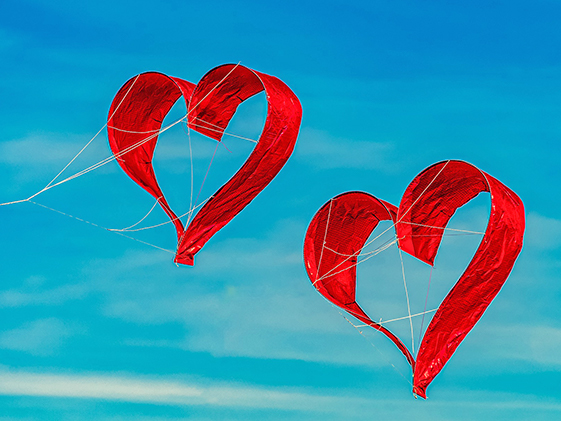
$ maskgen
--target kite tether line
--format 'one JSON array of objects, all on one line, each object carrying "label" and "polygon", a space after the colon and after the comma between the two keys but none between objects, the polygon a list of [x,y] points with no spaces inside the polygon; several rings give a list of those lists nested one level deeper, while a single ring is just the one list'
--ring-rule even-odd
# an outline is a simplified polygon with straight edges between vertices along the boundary
[{"label": "kite tether line", "polygon": [[[162,198],[158,198],[147,214],[134,224],[122,229],[108,228],[39,203],[32,200],[41,194],[53,188],[75,179],[95,170],[115,160],[119,160],[124,155],[139,147],[180,123],[186,123],[190,113],[221,84],[225,81],[240,63],[238,63],[193,107],[182,117],[165,127],[155,130],[145,132],[148,136],[120,151],[78,172],[59,181],[59,177],[63,174],[101,133],[109,124],[105,123],[98,131],[56,175],[47,185],[27,198],[8,202],[0,203],[0,207],[28,202],[46,209],[88,224],[159,249],[168,252],[175,254],[174,252],[127,235],[122,232],[135,232],[159,227],[173,222],[177,219],[187,216],[189,220],[195,211],[206,203],[212,196],[202,200],[200,204],[193,205],[192,197],[193,191],[193,158],[190,133],[188,133],[190,154],[191,180],[191,199],[188,211],[178,217],[159,224],[140,228],[134,228],[147,218]],[[217,128],[208,129],[225,135],[250,141],[257,144],[258,141],[250,138],[230,133],[216,125],[206,122],[198,117],[195,119]],[[133,80],[122,99],[109,117],[108,121],[113,117],[129,94],[138,79],[138,74]],[[110,127],[116,131],[133,132],[114,127]],[[211,166],[212,159],[207,170],[207,176]],[[201,184],[197,201],[203,187]]]}]

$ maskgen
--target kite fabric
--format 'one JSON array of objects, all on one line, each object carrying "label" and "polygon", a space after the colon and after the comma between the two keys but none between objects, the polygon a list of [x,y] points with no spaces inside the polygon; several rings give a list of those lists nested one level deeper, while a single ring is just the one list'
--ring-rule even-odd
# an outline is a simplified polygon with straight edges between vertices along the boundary
[{"label": "kite fabric", "polygon": [[397,216],[396,233],[402,250],[432,266],[446,226],[455,211],[482,192],[489,192],[491,199],[491,211],[485,234],[470,264],[443,301],[429,324],[421,343],[414,372],[413,392],[426,399],[426,388],[447,362],[461,342],[481,317],[506,281],[522,248],[525,225],[524,206],[519,197],[501,182],[470,164],[462,161],[446,161],[435,164],[421,172],[410,184],[403,196]]},{"label": "kite fabric", "polygon": [[[110,146],[120,166],[134,181],[156,198],[175,226],[178,238],[178,246],[174,262],[193,266],[195,255],[211,237],[228,223],[266,187],[281,169],[292,154],[299,131],[302,113],[300,102],[294,93],[278,78],[254,71],[241,65],[230,64],[217,67],[208,72],[197,85],[180,79],[153,72],[141,74],[129,80],[118,92],[111,106],[108,121],[108,134]],[[229,122],[242,102],[262,91],[266,92],[268,109],[264,128],[255,148],[237,173],[218,190],[201,208],[186,228],[169,206],[157,182],[152,165],[154,151],[163,120],[171,108],[181,96],[187,105],[187,127],[220,142]]]},{"label": "kite fabric", "polygon": [[364,323],[383,333],[398,347],[412,367],[414,367],[414,358],[404,344],[392,333],[380,324],[372,320],[356,302],[356,269],[358,257],[366,241],[381,220],[395,220],[397,208],[389,203],[378,199],[369,194],[361,192],[348,192],[335,197],[322,206],[313,218],[306,233],[304,244],[304,259],[307,273],[315,288],[327,299]]},{"label": "kite fabric", "polygon": [[[175,262],[192,265],[194,256],[210,238],[255,198],[272,180],[281,169],[292,154],[298,134],[302,115],[301,105],[295,94],[280,79],[237,65],[225,65],[214,69],[205,75],[194,91],[189,106],[189,126],[194,129],[219,140],[230,119],[239,104],[248,98],[264,90],[268,100],[268,111],[263,131],[253,151],[238,172],[207,201],[187,228],[180,242]],[[214,131],[216,126],[220,128],[219,132]]]},{"label": "kite fabric", "polygon": [[[450,160],[435,164],[421,172],[410,184],[403,195],[399,208],[366,193],[358,192],[344,193],[330,200],[313,216],[304,241],[304,259],[307,273],[315,288],[327,299],[360,320],[385,334],[404,354],[413,369],[413,394],[426,399],[426,389],[451,357],[461,342],[481,317],[506,281],[522,248],[525,225],[524,205],[515,193],[495,178],[466,162]],[[491,197],[491,211],[485,234],[470,264],[442,302],[432,319],[423,337],[416,360],[401,341],[387,329],[371,320],[356,302],[356,270],[357,260],[368,238],[381,220],[393,220],[398,248],[429,265],[433,264],[447,224],[458,209],[482,192],[489,192]]]},{"label": "kite fabric", "polygon": [[112,151],[122,169],[139,185],[158,200],[160,205],[174,223],[179,239],[184,231],[182,223],[169,206],[157,182],[152,163],[152,159],[163,120],[173,106],[181,96],[185,99],[186,105],[196,85],[178,78],[170,77],[160,73],[150,72],[140,74],[126,82],[116,95],[110,107],[107,127],[109,143]]}]

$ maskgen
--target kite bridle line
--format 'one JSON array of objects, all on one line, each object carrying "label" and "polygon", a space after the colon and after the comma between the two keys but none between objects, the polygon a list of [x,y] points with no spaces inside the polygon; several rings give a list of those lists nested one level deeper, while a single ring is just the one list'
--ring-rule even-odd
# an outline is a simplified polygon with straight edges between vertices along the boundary
[{"label": "kite bridle line", "polygon": [[[43,189],[26,199],[19,200],[11,202],[1,203],[0,206],[3,206],[18,203],[26,202],[40,194],[45,191],[49,189],[54,181],[66,170],[97,137],[107,126],[106,122],[99,130],[86,144],[64,167]],[[137,75],[121,101],[120,101],[115,110],[110,117],[111,119],[120,107],[124,100],[128,95],[140,75]]]},{"label": "kite bridle line", "polygon": [[[62,170],[47,184],[46,189],[70,166],[79,156],[93,141],[103,130],[108,125],[107,121],[100,129],[84,147],[80,150]],[[131,91],[137,80],[140,75],[137,75],[131,84],[131,85],[111,115],[108,121],[113,117],[120,107],[125,99]]]},{"label": "kite bridle line", "polygon": [[[182,117],[164,128],[143,132],[138,132],[126,130],[110,126],[106,122],[98,131],[86,144],[63,168],[44,188],[27,198],[10,202],[0,203],[1,206],[25,202],[30,200],[48,190],[86,174],[101,167],[135,149],[185,120],[193,110],[199,106],[201,102],[205,99],[238,67],[240,63],[238,63],[193,107]],[[99,135],[107,126],[118,131],[130,133],[151,133],[151,135],[110,156],[83,170],[56,183],[54,183],[60,176],[84,151]],[[113,112],[108,119],[108,121],[113,117],[129,94],[140,75],[137,75],[133,80],[127,91]],[[222,134],[243,139],[258,143],[258,141],[241,136],[236,135],[222,130]],[[212,123],[204,122],[210,126]],[[198,117],[198,120],[204,121]]]},{"label": "kite bridle line", "polygon": [[[431,268],[429,278],[426,295],[424,307],[424,312],[426,312],[426,308],[427,306],[429,293],[431,282],[433,270],[434,266],[431,266]],[[424,313],[421,322],[421,324],[419,334],[419,339],[418,341],[419,345],[419,349],[422,340],[422,336],[424,323],[424,318],[425,314]]]},{"label": "kite bridle line", "polygon": [[[323,256],[324,251],[326,247],[326,239],[331,215],[333,200],[332,198],[330,201],[328,214],[324,235],[320,257],[316,270],[316,273],[319,274],[319,270],[321,265],[321,263]],[[314,287],[318,280],[320,279],[316,279],[313,283]]]},{"label": "kite bridle line", "polygon": [[[189,215],[185,224],[185,228],[188,226],[192,215],[195,209],[197,208],[196,203],[201,193],[209,171],[218,148],[218,144],[222,143],[225,148],[226,146],[220,141],[218,141],[214,152],[203,181],[201,184],[197,197],[195,200],[195,207],[193,204],[194,178],[194,173],[193,158],[191,136],[189,121],[186,121],[187,131],[187,135],[189,144],[190,164],[190,173],[191,177],[190,182],[190,188]],[[242,62],[238,62],[203,98],[192,108],[188,107],[187,116],[205,100],[238,66]],[[225,130],[218,126],[205,121],[197,117],[196,119],[204,122],[210,126],[217,127],[222,130],[222,134],[226,134]],[[176,250],[177,251],[185,235],[185,229],[178,242]],[[206,130],[211,130],[217,132],[221,130],[212,129],[206,126]],[[207,198],[204,203],[211,198]]]},{"label": "kite bridle line", "polygon": [[[364,244],[362,248],[366,247],[393,228],[409,213],[412,208],[433,183],[443,170],[450,161],[451,160],[447,160],[446,162],[440,170],[434,177],[421,193],[417,199],[416,199],[402,216],[400,219],[394,222],[386,229],[381,233],[375,237],[371,240]],[[341,264],[345,263],[349,259],[357,256],[360,254],[360,250],[355,253],[340,263],[325,274],[320,279],[330,274],[330,272],[338,268]],[[326,229],[327,232],[327,226]]]},{"label": "kite bridle line", "polygon": [[[332,271],[336,269],[351,258],[356,257],[360,254],[361,250],[371,244],[391,229],[395,227],[410,211],[412,208],[434,182],[450,161],[451,160],[447,160],[443,166],[421,193],[417,199],[416,199],[402,216],[400,219],[394,222],[386,229],[381,233],[365,244],[362,249],[349,256],[344,260],[324,274],[322,277],[316,279],[313,283],[314,284],[328,276],[332,275]],[[325,240],[327,233],[327,223],[326,225],[324,237],[324,244],[322,244],[322,255],[325,245]],[[331,211],[331,203],[330,206],[328,218],[329,219]],[[399,240],[396,236],[396,241],[399,242]],[[355,267],[358,263],[358,259],[355,265]],[[319,274],[319,267],[318,272]]]},{"label": "kite bridle line", "polygon": [[[238,62],[204,97],[193,107],[189,107],[187,114],[188,115],[202,103],[213,91],[217,89],[219,85],[225,81],[227,77],[231,75],[240,64],[242,62]],[[193,196],[193,171],[192,156],[191,141],[190,130],[188,130],[188,134],[190,150],[191,170],[191,178],[190,213],[185,225],[187,227],[188,227],[194,208],[192,208],[193,204],[192,198]],[[202,191],[215,156],[220,142],[218,141],[204,178],[199,189],[199,191],[195,200],[195,206]],[[178,251],[181,244],[187,232],[185,228],[177,243],[176,251]],[[220,127],[207,122],[208,126]],[[202,122],[204,120],[196,118]],[[187,125],[189,128],[189,119]],[[223,129],[221,133],[225,133]],[[206,129],[211,130],[208,127]],[[258,144],[258,141],[254,142]]]},{"label": "kite bridle line", "polygon": [[[217,142],[212,156],[206,171],[205,175],[198,192],[197,196],[195,200],[195,207],[199,198],[207,178],[218,149],[218,147],[221,142]],[[190,202],[190,210],[188,218],[185,225],[187,227],[189,224],[193,211],[192,205]],[[178,249],[184,237],[187,230],[185,229],[181,236],[180,240],[178,242],[177,249]],[[191,196],[192,198],[192,191]],[[189,137],[190,139],[190,134]],[[215,195],[211,196],[212,197]],[[207,199],[208,200],[211,198]]]},{"label": "kite bridle line", "polygon": [[28,202],[38,206],[52,211],[68,217],[72,218],[90,225],[95,227],[103,229],[109,232],[112,232],[121,236],[141,243],[172,254],[175,254],[175,252],[150,243],[144,241],[124,234],[121,232],[104,227],[97,224],[75,216],[69,214],[55,209],[39,203],[33,201],[29,199],[27,199]]},{"label": "kite bridle line", "polygon": [[401,265],[403,281],[406,299],[408,313],[408,317],[410,326],[412,347],[411,352],[413,354],[415,353],[414,338],[414,332],[413,328],[411,312],[410,307],[410,303],[407,285],[406,280],[404,264],[402,255],[402,251],[399,246],[398,249]]},{"label": "kite bridle line", "polygon": [[196,116],[195,120],[198,120],[205,123],[206,125],[207,123],[209,127],[202,127],[206,130],[227,135],[233,137],[249,141],[256,144],[258,143],[258,140],[254,140],[254,139],[234,134],[227,132],[219,126],[206,121]]},{"label": "kite bridle line", "polygon": [[[437,309],[427,311],[428,295],[434,266],[430,265],[431,267],[423,312],[415,314],[411,314],[409,297],[401,248],[399,246],[399,239],[395,235],[393,240],[389,240],[372,251],[366,252],[362,252],[366,247],[371,244],[399,223],[401,223],[437,229],[444,231],[442,234],[428,234],[428,236],[437,236],[446,235],[445,231],[453,231],[459,233],[455,235],[468,235],[473,234],[482,235],[482,232],[442,227],[435,227],[428,225],[409,222],[401,222],[404,218],[421,198],[444,170],[451,160],[447,160],[430,182],[421,193],[403,214],[389,227],[369,241],[359,250],[352,254],[345,254],[337,252],[326,245],[326,239],[333,199],[330,200],[330,206],[328,214],[320,256],[320,263],[325,249],[335,254],[346,257],[346,258],[321,276],[318,276],[320,264],[318,265],[316,279],[311,283],[316,287],[317,282],[336,275],[362,263],[397,243],[400,258],[404,288],[405,292],[408,311],[408,316],[392,319],[390,321],[409,319],[411,335],[412,352],[415,353],[414,331],[412,322],[412,318],[421,315],[423,316],[421,323],[419,338],[419,345],[422,338],[422,333],[424,322],[425,314],[436,311]],[[357,258],[356,262],[340,270],[336,271],[339,267],[352,258]],[[355,317],[358,315],[349,309],[344,309]],[[334,278],[323,283],[325,285],[334,280]],[[389,321],[384,322],[380,321],[379,325],[381,326]],[[368,256],[360,261],[358,260],[362,256]],[[368,325],[357,325],[360,326],[370,326]],[[354,327],[358,327],[350,322]]]},{"label": "kite bridle line", "polygon": [[[177,220],[179,220],[184,217],[192,213],[199,208],[205,204],[213,196],[210,196],[204,200],[198,205],[192,209],[188,211],[165,222],[150,226],[146,227],[139,228],[133,229],[128,228],[122,229],[108,229],[109,231],[130,232],[137,232],[146,230],[156,228],[172,223]],[[132,226],[138,225],[137,223]]]},{"label": "kite bridle line", "polygon": [[[99,130],[44,188],[27,198],[10,202],[0,203],[0,206],[5,206],[20,203],[28,202],[44,208],[103,229],[110,232],[114,232],[123,236],[165,251],[170,252],[169,250],[160,247],[126,235],[121,232],[132,232],[146,230],[168,224],[187,215],[191,216],[195,210],[204,205],[212,196],[202,201],[199,205],[193,206],[191,201],[190,206],[188,211],[180,216],[163,223],[136,229],[131,229],[139,224],[147,218],[163,197],[158,198],[152,207],[144,217],[134,224],[126,228],[120,229],[107,228],[33,201],[32,199],[49,190],[97,169],[105,165],[114,160],[119,160],[122,156],[143,145],[181,122],[186,122],[190,112],[196,108],[238,67],[240,63],[238,63],[193,107],[181,118],[167,126],[159,129],[141,132],[123,129],[105,124]],[[122,132],[138,134],[150,134],[149,136],[90,166],[60,181],[54,183],[61,175],[87,148],[99,135],[106,127]],[[205,129],[216,132],[220,132],[225,135],[250,141],[254,143],[259,143],[256,140],[230,133],[211,123],[197,117],[196,119],[206,124]],[[139,74],[133,80],[122,99],[109,117],[108,122],[112,118],[119,109],[137,81]],[[193,168],[192,161],[191,139],[189,135],[191,166],[191,172]],[[193,174],[191,177],[191,190],[193,190]],[[217,129],[209,127],[211,126],[216,127]]]},{"label": "kite bridle line", "polygon": [[[450,231],[457,231],[461,233],[457,234],[451,234],[445,233],[441,235],[452,236],[477,235],[484,235],[484,232],[473,231],[447,228],[428,226],[430,225],[417,224],[406,222],[401,223],[422,226],[424,227],[437,229],[437,228]],[[355,256],[358,257],[362,257],[369,256],[373,254],[377,254],[381,246],[372,251],[356,254],[351,254],[341,253],[329,247],[325,246],[325,249],[335,254],[340,256],[351,257]],[[412,234],[411,237],[428,237],[439,236],[442,234]],[[388,240],[384,245],[388,243],[389,241],[393,241],[392,244],[397,240]],[[331,276],[341,272],[336,272],[336,273],[328,275],[326,276]],[[320,280],[324,278],[324,277],[317,279]]]},{"label": "kite bridle line", "polygon": [[[405,316],[401,317],[388,320],[385,320],[385,321],[381,319],[375,323],[384,326],[390,323],[403,320],[408,319],[409,316]],[[414,317],[423,316],[429,313],[436,312],[438,308],[430,310],[426,310],[422,312],[410,315],[412,316],[410,317]],[[356,327],[364,327],[371,326],[368,324],[363,324],[359,325],[354,326]]]},{"label": "kite bridle line", "polygon": [[[393,245],[397,243],[397,239],[393,239],[387,241],[377,248],[370,252],[363,254],[355,254],[351,255],[334,252],[336,254],[348,257],[344,260],[346,261],[353,257],[363,256],[363,255],[367,256],[366,258],[356,262],[336,272],[325,275],[316,279],[312,284],[315,286],[317,282],[321,281],[329,277],[332,277],[336,275],[354,267],[358,266],[359,263],[363,263],[371,258],[384,251],[388,249]],[[324,248],[330,251],[333,250],[327,247],[322,247],[322,252]],[[321,283],[325,285],[329,284],[331,281]],[[337,265],[338,268],[341,264]]]},{"label": "kite bridle line", "polygon": [[[347,322],[356,329],[363,338],[375,349],[379,352],[385,362],[393,368],[412,388],[413,386],[411,380],[404,376],[402,372],[397,369],[397,368],[387,357],[364,333],[360,328],[360,325],[355,325],[341,312],[339,308],[336,308],[334,304],[331,304]],[[364,326],[369,326],[368,324]]]}]

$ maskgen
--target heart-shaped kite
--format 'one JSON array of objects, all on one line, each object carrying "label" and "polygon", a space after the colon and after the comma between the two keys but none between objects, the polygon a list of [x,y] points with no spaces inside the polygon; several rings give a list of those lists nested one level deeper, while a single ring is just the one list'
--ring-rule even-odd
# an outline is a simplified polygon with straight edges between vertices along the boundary
[{"label": "heart-shaped kite", "polygon": [[[156,198],[175,225],[178,241],[175,262],[188,265],[194,265],[194,256],[214,234],[222,228],[263,190],[283,167],[293,151],[299,129],[302,113],[301,106],[295,94],[278,78],[254,71],[241,65],[222,65],[211,70],[195,85],[181,79],[154,72],[140,74],[126,82],[116,95],[110,108],[108,122],[108,135],[110,146],[120,166],[134,181]],[[157,182],[152,163],[154,151],[164,118],[179,98],[183,96],[187,107],[187,124],[191,128],[220,142],[229,122],[242,102],[262,91],[267,94],[268,110],[263,131],[255,148],[238,172],[209,199],[186,228],[169,206]]]},{"label": "heart-shaped kite", "polygon": [[[304,258],[307,272],[315,288],[326,298],[360,320],[385,334],[403,353],[413,368],[413,393],[426,399],[426,388],[443,367],[498,293],[510,273],[522,247],[525,226],[524,207],[519,197],[501,182],[466,162],[451,160],[435,164],[421,172],[410,184],[403,195],[399,208],[363,192],[344,193],[330,200],[314,216],[307,231],[304,243]],[[366,241],[380,220],[393,220],[399,248],[432,266],[446,226],[457,209],[482,192],[489,192],[491,197],[491,210],[486,232],[470,264],[440,305],[423,337],[416,361],[401,341],[386,328],[371,320],[355,301],[357,259]]]}]

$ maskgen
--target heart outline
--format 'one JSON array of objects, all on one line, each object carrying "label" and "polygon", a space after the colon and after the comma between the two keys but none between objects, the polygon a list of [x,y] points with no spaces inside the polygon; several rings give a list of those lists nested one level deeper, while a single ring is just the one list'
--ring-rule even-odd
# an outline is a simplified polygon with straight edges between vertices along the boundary
[{"label": "heart outline", "polygon": [[[398,246],[404,251],[432,266],[440,244],[445,227],[456,210],[481,192],[488,191],[491,196],[491,212],[486,232],[470,264],[441,303],[423,338],[416,360],[410,361],[413,372],[413,394],[426,399],[426,389],[450,358],[468,333],[475,325],[506,281],[521,250],[525,225],[523,203],[515,193],[499,181],[465,161],[449,160],[437,163],[424,170],[414,178],[404,193],[394,221]],[[327,225],[319,237],[310,227],[319,225],[318,220],[325,217],[325,208],[344,193],[329,201],[314,215],[304,241],[304,258],[307,272],[315,288],[330,301],[348,311],[343,302],[336,297],[332,297],[317,286],[318,276],[313,269],[319,243],[323,255],[328,236]],[[481,274],[482,266],[496,255],[496,246],[502,244],[506,249],[494,266],[496,270]],[[458,302],[466,297],[475,302],[476,306],[466,306],[454,317]],[[356,289],[356,266],[352,265],[351,272],[346,274],[352,281],[351,290]],[[371,231],[360,233],[358,238],[363,245]],[[381,331],[395,343],[394,336]],[[357,222],[353,218],[352,223],[343,221],[347,227]],[[436,189],[430,190],[431,194],[424,195],[431,186]],[[352,253],[361,253],[361,247]],[[424,205],[430,209],[423,212]],[[403,354],[408,355],[398,346]],[[348,288],[349,278],[346,282]]]},{"label": "heart outline", "polygon": [[[110,147],[122,169],[138,184],[155,198],[175,225],[178,241],[174,262],[194,266],[194,256],[210,238],[247,206],[275,177],[292,154],[298,134],[302,113],[300,102],[294,93],[278,78],[251,70],[243,65],[220,65],[206,73],[197,86],[181,79],[154,72],[143,73],[132,78],[124,84],[115,97],[110,108],[108,120],[108,135]],[[154,151],[163,120],[171,108],[180,97],[184,98],[188,112],[187,124],[191,128],[220,142],[229,122],[242,102],[261,91],[267,92],[268,110],[264,128],[256,146],[241,168],[203,205],[189,225],[185,228],[168,204],[158,184],[152,165]]]}]

